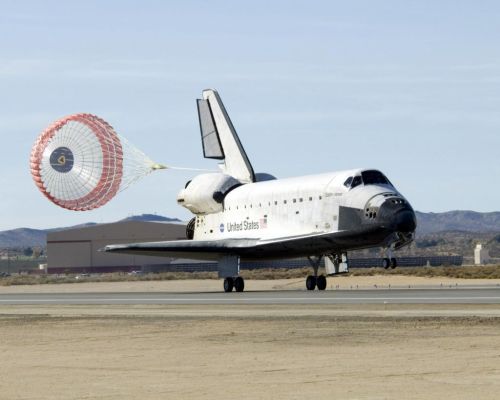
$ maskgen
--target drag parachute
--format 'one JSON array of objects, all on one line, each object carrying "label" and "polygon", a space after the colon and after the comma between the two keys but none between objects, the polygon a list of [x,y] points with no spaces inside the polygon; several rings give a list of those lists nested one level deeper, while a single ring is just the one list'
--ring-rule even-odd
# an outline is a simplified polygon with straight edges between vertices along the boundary
[{"label": "drag parachute", "polygon": [[41,133],[33,146],[30,159],[31,174],[38,188],[49,200],[61,207],[76,211],[91,210],[102,206],[112,199],[117,193],[125,189],[139,179],[155,170],[168,168],[154,162],[124,138],[116,133],[112,126],[99,117],[89,114],[74,114],[58,120]]}]

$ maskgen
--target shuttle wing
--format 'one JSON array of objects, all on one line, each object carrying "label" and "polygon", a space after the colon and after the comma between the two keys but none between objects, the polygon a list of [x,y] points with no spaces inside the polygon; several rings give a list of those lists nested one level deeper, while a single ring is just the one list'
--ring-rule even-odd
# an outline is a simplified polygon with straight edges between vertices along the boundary
[{"label": "shuttle wing", "polygon": [[[140,243],[109,245],[101,250],[108,252],[158,256],[175,257],[205,260],[217,260],[226,255],[237,255],[243,258],[252,259],[303,257],[313,255],[328,254],[340,251],[352,245],[352,241],[356,239],[358,232],[352,230],[336,232],[315,233],[297,236],[264,240],[264,239],[239,238],[215,240],[184,240]],[[367,234],[366,230],[362,233]]]}]

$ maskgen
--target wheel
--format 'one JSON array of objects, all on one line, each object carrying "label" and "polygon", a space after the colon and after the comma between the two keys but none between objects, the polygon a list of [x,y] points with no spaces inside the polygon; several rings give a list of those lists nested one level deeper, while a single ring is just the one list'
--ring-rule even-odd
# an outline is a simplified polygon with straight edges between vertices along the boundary
[{"label": "wheel", "polygon": [[327,285],[327,280],[325,276],[323,275],[321,275],[316,278],[316,283],[318,290],[325,290]]},{"label": "wheel", "polygon": [[227,292],[231,292],[233,288],[234,284],[233,278],[229,277],[226,277],[224,280],[224,291]]},{"label": "wheel", "polygon": [[316,277],[314,276],[309,275],[306,280],[306,286],[307,290],[314,290],[316,286]]},{"label": "wheel", "polygon": [[396,268],[398,264],[397,263],[397,259],[395,258],[391,258],[390,261],[390,266],[392,269]]},{"label": "wheel", "polygon": [[390,266],[390,262],[389,258],[383,258],[382,263],[382,265],[384,269],[388,269]]},{"label": "wheel", "polygon": [[244,288],[244,279],[241,277],[236,277],[234,280],[234,287],[236,292],[243,292]]}]

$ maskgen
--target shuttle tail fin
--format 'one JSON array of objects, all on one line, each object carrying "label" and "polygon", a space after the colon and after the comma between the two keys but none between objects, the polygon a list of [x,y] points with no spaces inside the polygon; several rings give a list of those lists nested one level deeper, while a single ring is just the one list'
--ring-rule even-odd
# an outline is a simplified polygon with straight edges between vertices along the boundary
[{"label": "shuttle tail fin", "polygon": [[217,91],[210,89],[203,91],[203,99],[198,99],[197,103],[204,157],[224,160],[224,169],[226,173],[243,182],[248,183],[255,181],[255,175],[251,164],[242,145]]}]

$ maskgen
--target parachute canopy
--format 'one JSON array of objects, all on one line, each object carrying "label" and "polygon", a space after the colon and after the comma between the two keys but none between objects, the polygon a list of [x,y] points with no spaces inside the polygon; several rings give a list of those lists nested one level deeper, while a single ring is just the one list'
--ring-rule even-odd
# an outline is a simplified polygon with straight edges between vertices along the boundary
[{"label": "parachute canopy", "polygon": [[66,209],[78,211],[89,210],[103,206],[119,192],[123,190],[140,178],[157,169],[163,169],[167,167],[155,163],[142,152],[116,133],[112,126],[99,117],[89,114],[74,114],[58,120],[42,132],[37,139],[32,149],[30,160],[31,174],[40,191],[55,204]]}]

